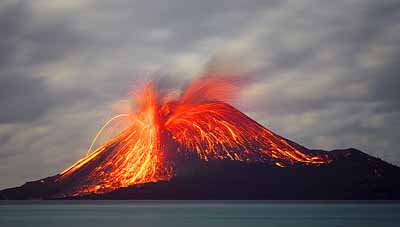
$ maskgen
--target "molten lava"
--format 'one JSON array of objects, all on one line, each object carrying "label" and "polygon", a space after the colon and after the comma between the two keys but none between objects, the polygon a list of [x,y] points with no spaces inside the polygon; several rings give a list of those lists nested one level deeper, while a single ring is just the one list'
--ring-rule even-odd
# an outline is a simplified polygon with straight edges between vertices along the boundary
[{"label": "molten lava", "polygon": [[138,105],[138,112],[120,115],[112,119],[121,117],[129,119],[129,127],[99,147],[94,152],[83,158],[61,173],[57,181],[66,185],[74,185],[65,190],[65,195],[76,195],[93,192],[101,193],[136,184],[168,180],[174,176],[175,162],[176,157],[196,154],[198,158],[205,161],[218,159],[223,160],[233,160],[245,162],[255,162],[272,163],[281,167],[297,164],[305,164],[318,165],[330,162],[326,157],[312,154],[308,149],[287,140],[275,134],[251,119],[241,112],[225,102],[233,97],[237,92],[238,87],[233,80],[212,76],[205,76],[191,83],[180,96],[175,98],[170,94],[162,94],[157,91],[155,85],[150,83],[141,91],[137,93],[136,98]]}]

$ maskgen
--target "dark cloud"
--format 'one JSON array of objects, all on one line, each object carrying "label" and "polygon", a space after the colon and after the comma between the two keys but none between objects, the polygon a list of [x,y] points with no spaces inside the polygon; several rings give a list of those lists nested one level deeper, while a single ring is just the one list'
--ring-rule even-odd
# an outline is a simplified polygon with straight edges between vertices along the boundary
[{"label": "dark cloud", "polygon": [[84,44],[84,40],[80,33],[75,31],[70,21],[64,18],[48,18],[40,19],[32,13],[30,2],[26,1],[15,1],[2,3],[0,10],[0,51],[0,63],[1,69],[13,67],[26,67],[42,63],[50,63],[64,57]]},{"label": "dark cloud", "polygon": [[[392,106],[398,102],[399,92],[397,88],[400,83],[400,79],[397,75],[400,70],[399,61],[400,48],[397,44],[400,40],[400,31],[397,24],[400,19],[400,4],[395,1],[385,1],[380,3],[365,1],[353,2],[346,10],[345,3],[328,9],[332,4],[321,4],[317,11],[326,12],[306,17],[302,12],[298,16],[301,22],[291,20],[282,22],[283,29],[288,28],[294,29],[269,37],[265,37],[260,45],[266,45],[263,49],[272,53],[267,66],[257,72],[259,76],[264,77],[267,83],[288,72],[295,71],[303,73],[305,75],[295,75],[288,82],[285,88],[281,87],[269,94],[271,102],[267,103],[265,108],[278,113],[284,111],[299,112],[324,109],[339,103],[370,102],[379,102],[383,105]],[[303,35],[309,40],[308,45],[291,47],[278,41],[286,35]],[[360,59],[375,47],[379,50],[385,48],[389,49],[389,53],[384,53],[385,60],[379,56],[364,56],[379,66],[369,67],[360,66]],[[301,85],[305,89],[316,90],[303,95],[291,95],[286,92],[295,89],[302,89]],[[331,69],[340,69],[341,72],[332,74]],[[322,53],[327,53],[326,59],[320,57]],[[268,39],[273,40],[273,45],[269,45]],[[322,83],[313,83],[320,79]],[[324,81],[330,81],[326,87]],[[321,90],[323,84],[327,89]],[[357,93],[356,89],[364,89]]]},{"label": "dark cloud", "polygon": [[0,113],[0,123],[13,123],[33,121],[48,113],[50,109],[58,105],[68,105],[88,97],[92,95],[84,90],[74,89],[63,90],[62,88],[56,89],[49,87],[44,78],[34,78],[16,73],[3,73],[0,77],[0,105],[2,109]]},{"label": "dark cloud", "polygon": [[2,110],[0,113],[0,123],[11,122],[28,121],[33,120],[47,112],[50,107],[54,105],[57,100],[50,91],[42,79],[27,78],[17,74],[7,74],[3,73],[0,78],[0,103]]},{"label": "dark cloud", "polygon": [[42,115],[47,113],[50,108],[58,103],[64,105],[75,97],[84,96],[85,92],[74,89],[70,91],[59,88],[53,88],[49,86],[48,81],[34,70],[36,66],[43,64],[49,64],[53,62],[64,58],[83,43],[83,39],[71,27],[68,21],[57,19],[37,23],[37,19],[33,15],[31,11],[31,6],[25,1],[17,1],[15,2],[5,2],[1,4],[0,11],[0,103],[2,110],[0,113],[0,124],[5,123],[34,120]]},{"label": "dark cloud", "polygon": [[18,40],[19,38],[17,34],[21,32],[21,27],[23,26],[23,22],[27,21],[28,17],[26,16],[25,9],[24,5],[20,3],[16,4],[7,4],[3,3],[0,9],[0,27],[1,33],[0,38],[1,36],[0,43],[0,67],[2,68],[11,64],[17,59],[16,53],[18,45]]},{"label": "dark cloud", "polygon": [[[391,57],[386,64],[380,67],[376,70],[370,73],[374,79],[371,80],[371,95],[370,99],[381,102],[383,106],[379,109],[383,109],[389,112],[400,112],[400,88],[400,79],[399,75],[400,69],[400,48],[397,47],[396,54]],[[400,39],[400,33],[399,35],[399,41]]]}]

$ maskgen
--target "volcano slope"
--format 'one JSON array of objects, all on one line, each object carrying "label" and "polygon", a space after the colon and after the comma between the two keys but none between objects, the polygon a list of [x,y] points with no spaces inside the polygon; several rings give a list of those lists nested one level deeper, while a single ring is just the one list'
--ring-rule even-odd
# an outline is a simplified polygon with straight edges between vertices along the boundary
[{"label": "volcano slope", "polygon": [[5,199],[292,199],[398,199],[399,183],[395,180],[400,172],[399,168],[354,149],[329,151],[311,150],[278,135],[259,124],[222,99],[235,91],[232,80],[226,81],[213,77],[204,77],[191,83],[180,96],[174,98],[158,91],[153,84],[149,84],[136,95],[139,110],[125,115],[128,127],[119,134],[106,142],[93,152],[80,160],[59,174],[40,180],[27,183],[19,187],[4,190],[0,192],[0,198]]},{"label": "volcano slope", "polygon": [[400,173],[400,168],[368,155],[356,149],[345,149],[326,152],[322,151],[314,151],[326,153],[333,159],[329,164],[317,166],[311,165],[295,165],[282,168],[271,163],[245,163],[240,161],[222,160],[205,161],[194,158],[185,160],[180,163],[176,173],[171,179],[167,180],[137,184],[130,186],[118,188],[104,193],[87,193],[70,196],[60,194],[69,184],[68,182],[61,184],[57,182],[59,175],[32,182],[28,182],[19,187],[7,189],[0,192],[0,199],[112,199],[121,200],[128,199],[187,200],[191,199],[198,200],[255,200],[259,199],[268,200],[399,200],[400,183],[396,180]]},{"label": "volcano slope", "polygon": [[103,194],[91,194],[75,197],[68,199],[120,199],[197,200],[396,200],[400,199],[399,193],[400,185],[395,179],[400,174],[400,169],[381,160],[370,156],[356,149],[345,149],[326,152],[334,159],[330,164],[318,166],[298,165],[282,168],[275,165],[264,163],[255,163],[251,164],[236,161],[218,160],[205,162],[197,161],[187,161],[182,167],[183,171],[168,181],[149,183],[122,188]]}]

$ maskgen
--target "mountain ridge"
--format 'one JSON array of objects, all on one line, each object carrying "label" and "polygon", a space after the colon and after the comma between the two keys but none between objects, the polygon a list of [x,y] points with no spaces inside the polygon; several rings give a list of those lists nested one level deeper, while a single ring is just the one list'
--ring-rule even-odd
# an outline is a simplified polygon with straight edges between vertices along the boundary
[{"label": "mountain ridge", "polygon": [[[27,183],[21,186],[0,191],[0,199],[100,199],[114,200],[135,199],[184,200],[188,199],[215,200],[241,200],[245,199],[256,200],[399,200],[400,183],[395,180],[400,173],[400,168],[353,148],[328,151],[311,150],[315,152],[325,152],[333,161],[328,164],[320,166],[300,165],[282,168],[271,163],[244,163],[236,161],[224,160],[203,161],[194,159],[190,160],[183,160],[187,166],[181,166],[177,175],[167,181],[145,183],[121,188],[102,194],[90,193],[78,196],[55,196],[58,189],[52,183],[58,175]],[[187,171],[188,167],[192,171]]]}]

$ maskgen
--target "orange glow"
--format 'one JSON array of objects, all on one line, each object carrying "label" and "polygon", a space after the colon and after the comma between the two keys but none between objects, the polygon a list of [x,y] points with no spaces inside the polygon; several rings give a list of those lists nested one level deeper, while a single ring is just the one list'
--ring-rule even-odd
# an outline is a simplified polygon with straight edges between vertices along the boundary
[{"label": "orange glow", "polygon": [[202,160],[233,160],[247,162],[271,162],[277,166],[282,167],[299,163],[320,165],[329,162],[325,157],[309,154],[308,149],[294,145],[254,121],[241,112],[225,102],[233,98],[239,89],[237,80],[211,76],[205,76],[192,82],[178,98],[174,99],[168,94],[160,95],[153,84],[147,84],[143,90],[136,93],[136,100],[138,104],[138,111],[133,113],[117,115],[104,125],[92,142],[91,147],[103,129],[115,119],[119,117],[126,117],[130,119],[130,126],[119,134],[102,145],[92,153],[80,160],[60,174],[59,181],[67,181],[71,179],[77,179],[72,189],[68,190],[68,195],[77,195],[90,192],[101,193],[118,188],[142,183],[168,180],[174,176],[174,163],[167,157],[179,154],[184,155],[194,153]]}]

